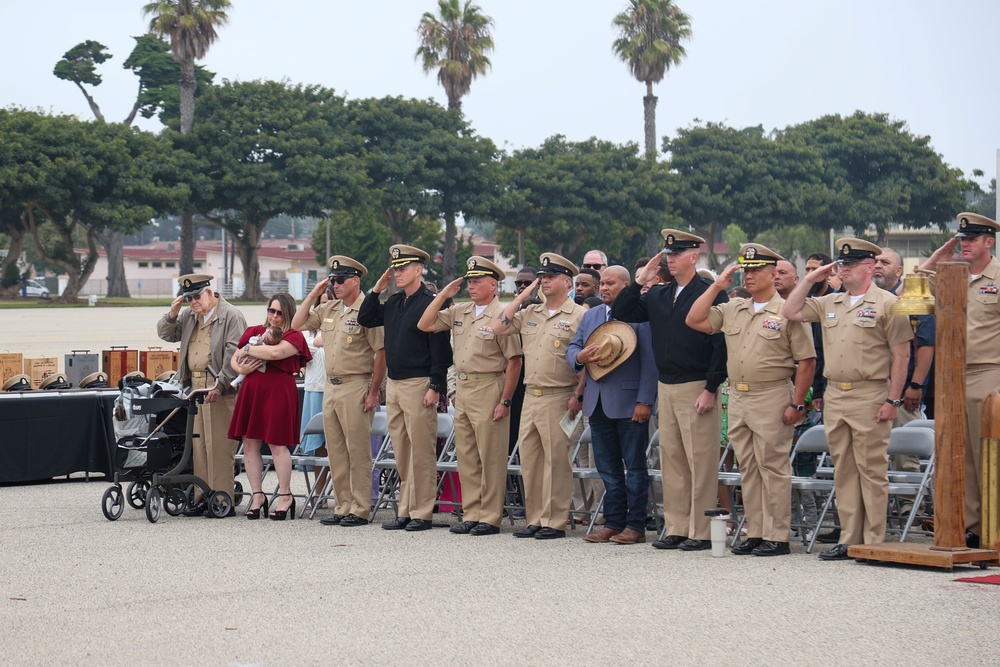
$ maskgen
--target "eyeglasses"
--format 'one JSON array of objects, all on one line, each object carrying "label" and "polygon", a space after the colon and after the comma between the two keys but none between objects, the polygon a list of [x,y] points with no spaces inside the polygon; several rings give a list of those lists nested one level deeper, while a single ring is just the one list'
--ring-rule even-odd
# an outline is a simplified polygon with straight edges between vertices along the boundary
[{"label": "eyeglasses", "polygon": [[330,282],[340,285],[344,284],[345,282],[353,276],[338,276],[336,277],[331,277]]},{"label": "eyeglasses", "polygon": [[606,265],[598,263],[594,264],[594,263],[590,264],[584,263],[586,264],[582,264],[582,268],[598,270],[604,267]]},{"label": "eyeglasses", "polygon": [[269,315],[276,316],[282,316],[283,318],[283,313],[281,310],[277,310],[272,308],[267,308],[267,312]]},{"label": "eyeglasses", "polygon": [[202,296],[203,292],[199,292],[198,294],[190,295],[188,295],[185,297],[188,302],[196,301],[200,300],[201,296]]},{"label": "eyeglasses", "polygon": [[533,281],[529,280],[515,280],[514,282],[516,287],[526,287],[530,285]]}]

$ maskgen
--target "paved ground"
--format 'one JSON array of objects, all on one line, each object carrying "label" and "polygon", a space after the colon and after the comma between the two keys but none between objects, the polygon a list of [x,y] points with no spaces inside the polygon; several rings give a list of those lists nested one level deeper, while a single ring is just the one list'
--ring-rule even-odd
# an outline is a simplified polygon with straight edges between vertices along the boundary
[{"label": "paved ground", "polygon": [[163,517],[155,526],[130,507],[119,521],[107,522],[99,509],[105,482],[68,482],[0,487],[2,558],[0,562],[0,661],[6,664],[226,664],[230,665],[361,664],[439,665],[520,664],[806,664],[952,665],[996,664],[996,612],[1000,605],[1000,587],[952,582],[954,576],[979,576],[980,569],[937,570],[817,560],[795,544],[793,555],[771,559],[660,551],[647,546],[590,545],[575,537],[545,542],[512,539],[509,524],[498,537],[454,536],[443,528],[416,534],[381,531],[378,527],[338,528],[306,520],[285,522]]}]

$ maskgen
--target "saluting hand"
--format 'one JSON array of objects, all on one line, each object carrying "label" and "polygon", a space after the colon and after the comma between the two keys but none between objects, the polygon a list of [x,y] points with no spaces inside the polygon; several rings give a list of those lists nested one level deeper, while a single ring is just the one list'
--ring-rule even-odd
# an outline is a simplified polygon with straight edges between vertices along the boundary
[{"label": "saluting hand", "polygon": [[805,279],[810,282],[817,283],[821,282],[833,274],[833,271],[837,265],[836,261],[819,267],[806,275]]},{"label": "saluting hand", "polygon": [[310,296],[314,298],[319,298],[326,289],[330,281],[329,277],[328,277],[316,283],[314,287]]},{"label": "saluting hand", "polygon": [[452,298],[458,294],[465,278],[461,277],[452,281],[441,290],[440,294],[444,296],[444,298]]},{"label": "saluting hand", "polygon": [[390,267],[382,274],[376,283],[374,287],[374,291],[379,293],[385,290],[389,285],[391,279],[392,273],[392,268]]},{"label": "saluting hand", "polygon": [[186,297],[182,295],[177,297],[172,301],[171,306],[169,313],[170,319],[176,319],[179,315],[181,309],[186,301]]},{"label": "saluting hand", "polygon": [[734,281],[733,277],[736,272],[742,270],[742,266],[738,264],[735,264],[726,268],[717,278],[714,283],[721,291],[726,291],[731,287]]},{"label": "saluting hand", "polygon": [[656,253],[643,268],[638,271],[636,275],[636,282],[639,284],[644,284],[654,277],[655,277],[659,269],[661,253]]}]

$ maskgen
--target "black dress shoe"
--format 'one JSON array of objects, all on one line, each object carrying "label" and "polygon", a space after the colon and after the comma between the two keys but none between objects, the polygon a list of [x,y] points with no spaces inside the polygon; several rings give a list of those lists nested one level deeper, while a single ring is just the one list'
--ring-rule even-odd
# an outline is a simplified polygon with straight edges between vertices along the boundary
[{"label": "black dress shoe", "polygon": [[789,542],[764,541],[752,551],[752,555],[757,556],[771,556],[786,555],[790,554]]},{"label": "black dress shoe", "polygon": [[535,534],[541,530],[541,526],[529,525],[518,529],[513,532],[513,536],[517,538],[530,538],[535,536]]},{"label": "black dress shoe", "polygon": [[980,548],[980,538],[981,537],[970,531],[966,531],[965,538],[967,548],[972,549],[976,549]]},{"label": "black dress shoe", "polygon": [[500,527],[496,526],[484,522],[480,522],[473,528],[469,532],[470,535],[477,536],[500,534]]},{"label": "black dress shoe", "polygon": [[342,515],[335,514],[323,518],[319,521],[323,525],[340,525],[345,517]]},{"label": "black dress shoe", "polygon": [[691,538],[681,543],[678,547],[680,550],[687,551],[699,551],[711,549],[712,544],[710,540],[700,540]]},{"label": "black dress shoe", "polygon": [[348,527],[361,526],[369,524],[369,520],[358,516],[352,513],[342,519],[339,525]]},{"label": "black dress shoe", "polygon": [[820,559],[827,560],[845,560],[850,559],[848,552],[849,545],[845,544],[838,544],[838,545],[819,554]]},{"label": "black dress shoe", "polygon": [[401,530],[406,528],[410,521],[409,517],[397,517],[396,519],[386,522],[381,525],[382,529],[387,530]]},{"label": "black dress shoe", "polygon": [[565,530],[554,529],[549,527],[544,527],[537,531],[534,536],[535,539],[550,539],[565,538]]},{"label": "black dress shoe", "polygon": [[450,527],[449,532],[457,534],[467,534],[471,532],[471,530],[477,526],[479,522],[473,521],[466,521],[461,523],[454,525]]},{"label": "black dress shoe", "polygon": [[842,530],[838,528],[825,533],[823,533],[816,536],[816,541],[825,544],[838,544]]},{"label": "black dress shoe", "polygon": [[434,526],[431,520],[411,519],[405,527],[405,530],[411,532],[429,530]]},{"label": "black dress shoe", "polygon": [[731,552],[735,555],[749,555],[754,552],[755,549],[763,543],[762,538],[747,538],[731,548]]},{"label": "black dress shoe", "polygon": [[672,535],[668,535],[661,539],[655,540],[652,544],[653,547],[659,549],[677,549],[681,544],[687,540],[687,536]]},{"label": "black dress shoe", "polygon": [[204,516],[208,509],[207,502],[202,501],[181,511],[181,515],[188,517]]}]

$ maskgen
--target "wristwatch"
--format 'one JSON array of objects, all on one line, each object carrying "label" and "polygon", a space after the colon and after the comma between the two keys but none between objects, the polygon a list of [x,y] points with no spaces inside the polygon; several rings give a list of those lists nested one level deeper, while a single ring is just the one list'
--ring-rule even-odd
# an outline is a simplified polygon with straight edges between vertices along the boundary
[{"label": "wristwatch", "polygon": [[442,393],[442,389],[441,389],[440,385],[432,383],[428,385],[428,389],[432,390],[438,393]]},{"label": "wristwatch", "polygon": [[581,395],[576,396],[577,401],[581,403],[584,401],[584,395],[581,394]]},{"label": "wristwatch", "polygon": [[912,382],[912,381],[908,384],[908,388],[916,390],[922,390],[922,384],[915,382]]},{"label": "wristwatch", "polygon": [[791,407],[796,410],[796,411],[801,412],[805,410],[805,405],[803,404],[795,404],[793,403],[788,405]]},{"label": "wristwatch", "polygon": [[503,399],[502,401],[501,399],[501,404],[505,407],[510,408],[513,402],[509,399]]},{"label": "wristwatch", "polygon": [[897,408],[901,406],[903,402],[901,399],[889,399],[887,398],[885,402],[892,405]]}]

